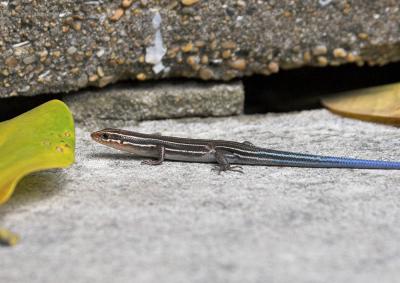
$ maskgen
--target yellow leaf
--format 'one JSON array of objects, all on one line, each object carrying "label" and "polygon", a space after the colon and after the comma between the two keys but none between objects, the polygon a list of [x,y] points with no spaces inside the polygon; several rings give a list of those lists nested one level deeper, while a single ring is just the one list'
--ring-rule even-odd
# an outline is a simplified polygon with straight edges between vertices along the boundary
[{"label": "yellow leaf", "polygon": [[64,168],[70,166],[74,161],[75,137],[73,117],[68,108],[64,103],[58,100],[52,100],[13,119],[0,123],[0,204],[6,202],[12,194],[18,181],[24,176],[32,172],[42,170],[53,168]]},{"label": "yellow leaf", "polygon": [[400,83],[386,85],[351,91],[322,99],[322,104],[331,111],[340,115],[368,121],[395,124],[400,124]]}]

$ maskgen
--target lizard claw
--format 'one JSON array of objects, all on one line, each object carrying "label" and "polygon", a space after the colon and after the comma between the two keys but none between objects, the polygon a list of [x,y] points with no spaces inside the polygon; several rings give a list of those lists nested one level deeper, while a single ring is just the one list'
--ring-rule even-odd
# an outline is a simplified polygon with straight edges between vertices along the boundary
[{"label": "lizard claw", "polygon": [[230,166],[228,169],[228,170],[241,173],[242,174],[244,174],[242,166],[238,166],[236,165],[234,166]]},{"label": "lizard claw", "polygon": [[220,165],[216,165],[210,170],[215,171],[217,171],[219,176],[223,171],[231,171],[240,173],[244,174],[243,169],[241,166],[236,166],[238,165],[232,166],[230,165],[226,166]]}]

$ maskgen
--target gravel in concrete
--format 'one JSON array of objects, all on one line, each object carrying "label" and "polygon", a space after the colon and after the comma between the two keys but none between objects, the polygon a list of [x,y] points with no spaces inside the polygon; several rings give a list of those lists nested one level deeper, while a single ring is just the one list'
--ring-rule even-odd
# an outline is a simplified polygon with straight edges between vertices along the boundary
[{"label": "gravel in concrete", "polygon": [[346,1],[296,1],[292,0],[268,1],[217,0],[213,1],[172,1],[168,0],[156,1],[84,1],[66,0],[26,1],[0,1],[0,97],[26,96],[44,93],[65,92],[91,86],[101,87],[120,80],[132,79],[137,80],[184,77],[224,80],[255,74],[273,74],[280,70],[309,66],[335,66],[344,64],[371,65],[381,65],[400,60],[399,0],[366,1],[362,0]]}]

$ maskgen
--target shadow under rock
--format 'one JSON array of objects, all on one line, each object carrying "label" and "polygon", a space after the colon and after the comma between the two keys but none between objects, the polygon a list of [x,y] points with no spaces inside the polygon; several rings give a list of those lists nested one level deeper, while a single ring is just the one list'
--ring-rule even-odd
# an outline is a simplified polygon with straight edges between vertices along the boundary
[{"label": "shadow under rock", "polygon": [[24,206],[30,205],[36,202],[40,202],[41,200],[53,197],[61,191],[65,182],[63,176],[62,172],[47,171],[45,172],[40,172],[34,173],[24,177],[17,185],[13,194],[9,200],[4,205],[0,206],[0,222],[6,213],[9,213]]}]

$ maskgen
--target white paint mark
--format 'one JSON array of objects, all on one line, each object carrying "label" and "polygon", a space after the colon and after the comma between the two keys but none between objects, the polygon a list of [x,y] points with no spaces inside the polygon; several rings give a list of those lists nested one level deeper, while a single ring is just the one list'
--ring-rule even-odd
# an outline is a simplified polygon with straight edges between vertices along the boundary
[{"label": "white paint mark", "polygon": [[325,6],[329,5],[333,0],[319,0],[319,4],[324,7]]},{"label": "white paint mark", "polygon": [[165,69],[165,67],[162,63],[162,59],[166,53],[166,49],[163,45],[163,41],[161,31],[161,27],[162,19],[160,14],[157,10],[152,20],[152,23],[153,27],[156,31],[154,39],[153,45],[150,46],[146,48],[145,62],[154,65],[153,67],[153,71],[156,75]]}]

